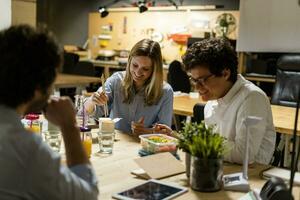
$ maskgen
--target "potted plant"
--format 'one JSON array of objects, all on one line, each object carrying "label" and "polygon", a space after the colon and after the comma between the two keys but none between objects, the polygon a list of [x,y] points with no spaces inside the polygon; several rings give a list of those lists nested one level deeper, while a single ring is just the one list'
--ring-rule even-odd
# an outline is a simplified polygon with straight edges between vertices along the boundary
[{"label": "potted plant", "polygon": [[192,142],[193,136],[198,134],[200,132],[197,130],[201,130],[201,128],[202,124],[194,122],[192,123],[187,123],[183,122],[183,128],[180,132],[179,130],[179,135],[177,135],[178,141],[178,148],[185,152],[185,158],[186,174],[188,178],[190,175],[190,169],[191,157],[189,148],[189,144],[193,143]]},{"label": "potted plant", "polygon": [[[181,138],[179,141],[179,147],[191,154],[190,181],[191,188],[198,191],[207,192],[211,192],[220,190],[222,185],[223,165],[223,157],[225,150],[225,138],[219,134],[215,132],[213,126],[206,126],[203,122],[199,123],[193,122],[195,123],[185,123],[184,126],[183,131],[181,131]],[[185,138],[187,140],[182,140]]]}]

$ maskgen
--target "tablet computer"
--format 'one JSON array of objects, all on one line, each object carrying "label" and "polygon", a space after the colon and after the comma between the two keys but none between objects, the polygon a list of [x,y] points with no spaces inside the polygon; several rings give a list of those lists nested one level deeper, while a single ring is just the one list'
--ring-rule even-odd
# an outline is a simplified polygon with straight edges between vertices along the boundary
[{"label": "tablet computer", "polygon": [[163,182],[152,179],[144,183],[134,187],[118,193],[113,195],[113,198],[121,200],[168,200],[188,191],[188,189],[183,187],[170,185],[167,183],[163,183]]}]

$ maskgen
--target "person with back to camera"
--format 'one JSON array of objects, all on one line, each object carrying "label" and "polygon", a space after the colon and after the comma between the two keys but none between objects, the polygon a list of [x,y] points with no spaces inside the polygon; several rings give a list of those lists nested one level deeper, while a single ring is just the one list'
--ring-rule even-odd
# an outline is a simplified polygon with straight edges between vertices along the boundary
[{"label": "person with back to camera", "polygon": [[[98,195],[97,180],[93,170],[80,140],[79,130],[76,125],[75,114],[75,110],[70,99],[65,97],[57,98],[49,98],[50,94],[53,90],[53,84],[62,61],[62,53],[56,42],[48,31],[44,29],[34,29],[27,25],[20,25],[18,26],[13,26],[0,32],[0,89],[2,93],[0,97],[0,196],[0,200],[23,199],[60,200],[96,200]],[[30,132],[24,128],[21,122],[21,117],[29,113],[42,111],[44,109],[44,114],[47,120],[60,127],[65,146],[66,154],[66,165],[61,163],[60,156],[51,150],[49,146],[44,143],[39,135]]]},{"label": "person with back to camera", "polygon": [[157,123],[164,124],[171,127],[173,104],[173,91],[170,85],[164,82],[163,79],[162,56],[160,47],[158,43],[149,39],[143,39],[135,44],[130,53],[127,66],[126,71],[114,73],[105,83],[105,93],[100,87],[85,103],[85,107],[88,113],[92,114],[96,117],[100,117],[104,115],[103,105],[107,103],[110,111],[109,118],[122,118],[119,122],[116,123],[116,128],[126,133],[132,133],[137,136],[141,134],[146,134],[153,133],[153,127]]},{"label": "person with back to camera", "polygon": [[[252,83],[246,80],[242,75],[237,73],[237,67],[238,63],[236,53],[230,44],[226,39],[219,39],[213,38],[194,43],[186,52],[183,56],[183,61],[186,71],[190,72],[190,80],[195,86],[204,101],[207,101],[204,111],[205,121],[205,125],[216,125],[216,131],[227,138],[227,142],[231,148],[229,152],[224,158],[225,161],[242,164],[245,147],[246,128],[242,120],[248,116],[254,116],[261,117],[262,121],[255,126],[250,128],[249,137],[249,163],[257,162],[264,164],[269,164],[275,148],[275,141],[276,135],[273,123],[271,108],[269,100],[265,93],[259,88]],[[161,125],[170,134],[172,130],[168,127]]]}]

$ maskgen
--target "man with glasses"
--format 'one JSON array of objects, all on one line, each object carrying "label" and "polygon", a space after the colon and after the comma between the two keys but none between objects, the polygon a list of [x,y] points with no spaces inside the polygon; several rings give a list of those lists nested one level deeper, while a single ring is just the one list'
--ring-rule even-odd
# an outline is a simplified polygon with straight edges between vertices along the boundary
[{"label": "man with glasses", "polygon": [[269,164],[273,154],[275,146],[275,139],[276,135],[273,123],[271,109],[269,99],[263,91],[252,83],[248,81],[241,75],[237,73],[237,67],[238,63],[236,53],[227,40],[214,38],[200,41],[195,43],[188,49],[183,57],[183,61],[185,68],[190,74],[190,79],[201,96],[203,100],[207,101],[204,111],[205,119],[205,123],[208,125],[216,124],[216,128],[219,133],[227,138],[228,143],[231,148],[229,153],[225,157],[226,161],[237,163],[242,163],[245,149],[246,128],[242,120],[248,116],[254,116],[261,117],[262,121],[258,124],[250,129],[249,136],[249,163],[257,162],[264,164]]}]

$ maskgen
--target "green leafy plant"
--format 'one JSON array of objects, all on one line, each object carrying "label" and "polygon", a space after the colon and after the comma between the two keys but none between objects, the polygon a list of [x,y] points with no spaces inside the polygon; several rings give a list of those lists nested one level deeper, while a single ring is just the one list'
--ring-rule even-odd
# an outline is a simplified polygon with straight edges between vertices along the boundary
[{"label": "green leafy plant", "polygon": [[180,131],[179,132],[178,139],[179,137],[178,144],[179,149],[181,149],[185,152],[186,152],[190,153],[188,144],[192,143],[193,137],[195,135],[200,134],[198,133],[202,131],[205,129],[204,125],[205,127],[204,123],[195,123],[197,122],[189,123],[183,122],[183,129]]},{"label": "green leafy plant", "polygon": [[183,130],[179,132],[179,140],[178,147],[184,151],[187,152],[196,157],[203,158],[208,158],[215,159],[220,158],[224,155],[225,151],[225,138],[218,133],[214,132],[214,126],[206,126],[203,121],[200,123],[195,122],[191,123],[184,123]]}]

